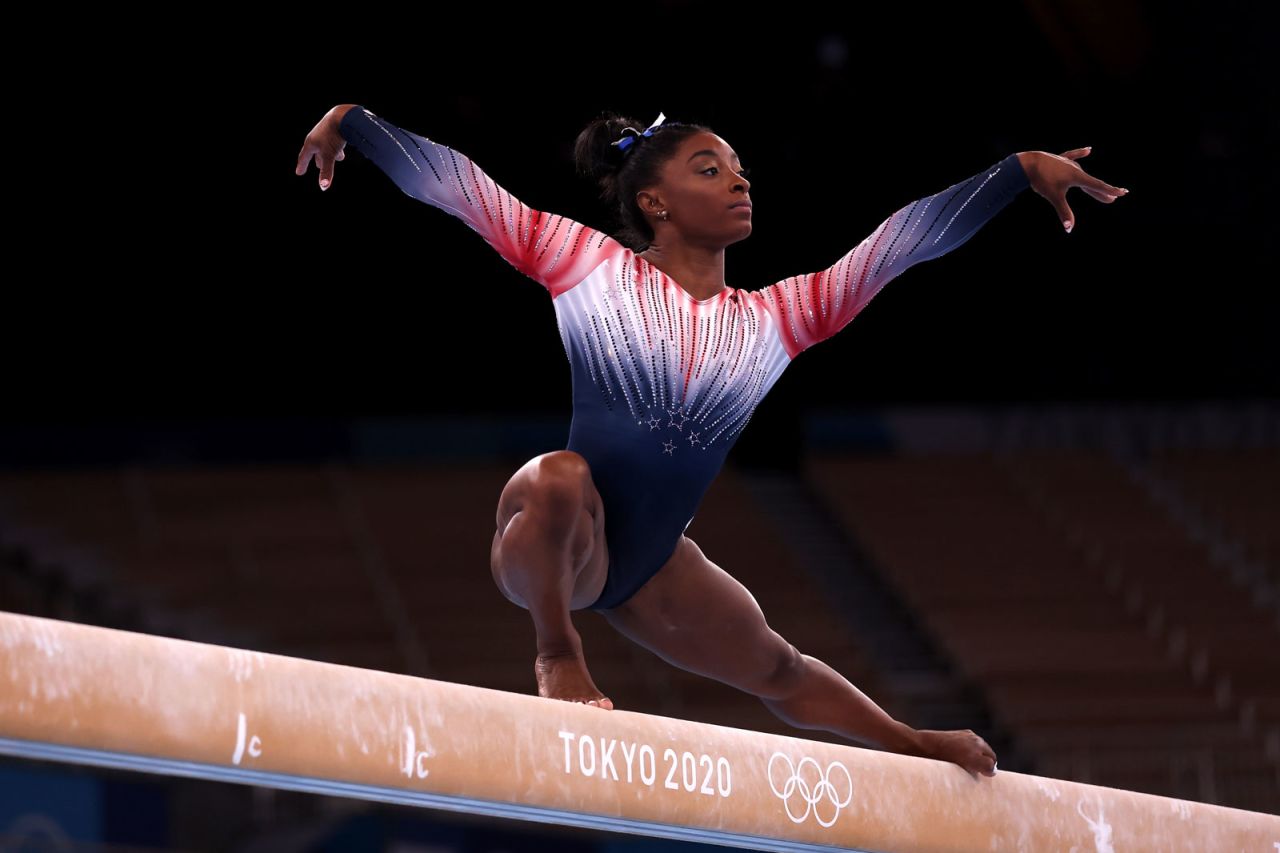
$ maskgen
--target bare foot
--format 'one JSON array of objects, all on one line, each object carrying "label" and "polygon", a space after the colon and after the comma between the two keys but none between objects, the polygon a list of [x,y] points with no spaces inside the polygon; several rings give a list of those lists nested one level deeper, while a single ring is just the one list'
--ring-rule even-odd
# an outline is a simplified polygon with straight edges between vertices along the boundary
[{"label": "bare foot", "polygon": [[561,655],[538,655],[535,662],[535,672],[540,696],[587,704],[611,710],[614,706],[611,700],[603,695],[594,684],[587,670],[583,657],[575,652]]}]

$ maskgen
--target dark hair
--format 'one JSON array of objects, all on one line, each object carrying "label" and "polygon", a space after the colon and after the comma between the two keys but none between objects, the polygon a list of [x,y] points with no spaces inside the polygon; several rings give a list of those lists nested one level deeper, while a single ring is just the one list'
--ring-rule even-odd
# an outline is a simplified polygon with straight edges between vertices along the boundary
[{"label": "dark hair", "polygon": [[[574,148],[574,160],[578,173],[599,184],[601,199],[617,221],[618,231],[613,237],[634,251],[643,251],[654,238],[654,233],[636,202],[635,196],[640,188],[658,183],[661,167],[676,151],[683,140],[696,133],[711,131],[702,124],[664,121],[646,137],[640,135],[650,124],[611,112],[603,112],[589,123],[578,135]],[[612,143],[622,138],[627,127],[634,129],[624,134],[633,140],[624,151]]]}]

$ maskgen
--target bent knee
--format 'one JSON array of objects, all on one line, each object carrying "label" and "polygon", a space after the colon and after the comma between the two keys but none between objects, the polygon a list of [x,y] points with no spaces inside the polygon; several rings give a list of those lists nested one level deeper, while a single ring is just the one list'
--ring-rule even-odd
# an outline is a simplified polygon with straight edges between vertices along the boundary
[{"label": "bent knee", "polygon": [[585,457],[575,451],[567,450],[559,450],[543,454],[537,458],[537,468],[539,472],[549,472],[558,476],[585,478],[590,477],[590,467]]},{"label": "bent knee", "polygon": [[804,657],[795,646],[777,635],[778,645],[773,655],[772,665],[766,672],[756,694],[768,698],[783,698],[793,693],[800,681],[805,665]]},{"label": "bent knee", "polygon": [[572,451],[557,451],[540,457],[530,478],[528,496],[543,510],[558,514],[571,514],[575,517],[587,504],[590,493],[590,468],[584,457]]}]

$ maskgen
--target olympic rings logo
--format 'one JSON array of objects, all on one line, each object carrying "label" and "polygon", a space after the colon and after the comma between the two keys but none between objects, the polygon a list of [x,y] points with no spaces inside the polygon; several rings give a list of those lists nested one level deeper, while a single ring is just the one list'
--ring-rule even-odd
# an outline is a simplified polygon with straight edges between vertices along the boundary
[{"label": "olympic rings logo", "polygon": [[[834,824],[841,810],[852,802],[853,786],[850,773],[842,763],[834,761],[823,771],[815,760],[807,757],[802,759],[798,765],[793,765],[790,758],[780,752],[774,752],[769,761],[769,780],[773,792],[784,801],[786,812],[793,822],[801,824],[812,812],[821,826],[829,827]],[[780,757],[785,763],[790,776],[783,783],[781,791],[774,781],[774,761]],[[831,771],[837,768],[844,775],[846,792],[842,798],[838,795],[837,788],[831,781]],[[825,799],[830,800],[836,810],[828,822],[818,814],[818,804]],[[804,813],[798,817],[792,813],[791,796],[798,791],[806,805]],[[818,778],[812,784],[800,775],[807,764],[812,765]]]}]

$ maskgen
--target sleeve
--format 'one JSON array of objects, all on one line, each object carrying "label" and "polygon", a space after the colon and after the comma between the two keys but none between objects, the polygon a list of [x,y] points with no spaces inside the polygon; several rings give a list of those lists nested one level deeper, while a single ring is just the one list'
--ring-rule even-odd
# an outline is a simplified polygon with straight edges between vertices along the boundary
[{"label": "sleeve", "polygon": [[837,333],[849,323],[887,282],[918,262],[941,256],[964,243],[1030,183],[1015,153],[1010,155],[991,167],[939,193],[917,200],[897,211],[832,266],[822,271],[786,278],[758,292],[778,325],[783,344],[790,358]]},{"label": "sleeve", "polygon": [[416,199],[443,210],[463,220],[516,269],[543,285],[553,298],[575,286],[609,256],[623,247],[610,236],[562,216],[541,212],[524,204],[496,183],[470,159],[458,151],[402,129],[358,104],[347,111],[338,127],[344,139],[387,174],[402,191]]}]

